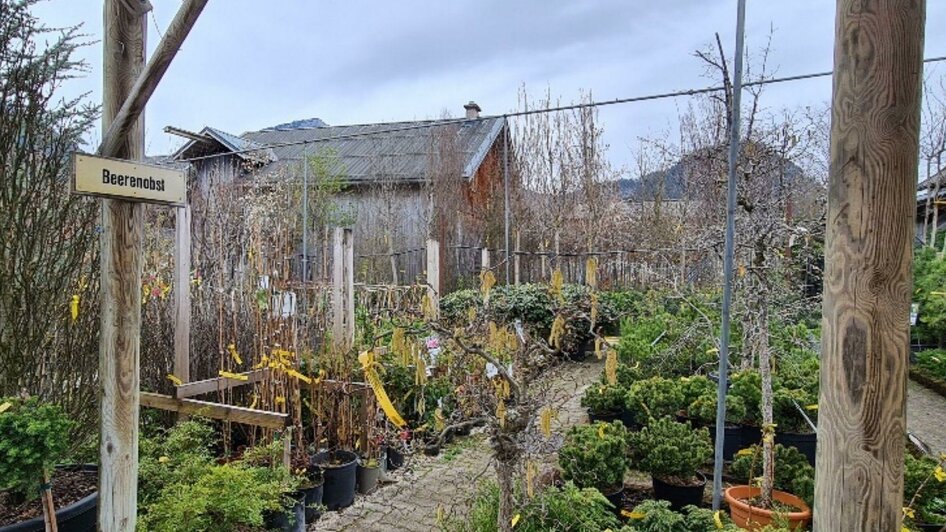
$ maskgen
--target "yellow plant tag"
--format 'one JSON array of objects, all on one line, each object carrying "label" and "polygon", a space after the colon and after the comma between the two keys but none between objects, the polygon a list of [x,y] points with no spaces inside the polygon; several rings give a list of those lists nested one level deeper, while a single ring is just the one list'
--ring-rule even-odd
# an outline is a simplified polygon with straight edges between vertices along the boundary
[{"label": "yellow plant tag", "polygon": [[70,311],[73,322],[77,320],[79,313],[79,303],[80,299],[78,295],[73,295],[71,299],[70,306]]},{"label": "yellow plant tag", "polygon": [[163,464],[169,462],[170,458],[167,456],[161,456],[160,458],[159,456],[158,462]]},{"label": "yellow plant tag", "polygon": [[235,380],[244,381],[248,381],[248,375],[239,374],[222,370],[219,371],[219,376]]},{"label": "yellow plant tag", "polygon": [[741,449],[736,452],[736,456],[744,457],[745,456],[750,456],[753,454],[753,450],[749,448],[745,448]]},{"label": "yellow plant tag", "polygon": [[714,512],[713,517],[716,528],[720,530],[724,528],[721,517],[721,514],[719,510],[718,510]]},{"label": "yellow plant tag", "polygon": [[12,407],[12,403],[8,401],[1,404],[0,405],[0,413],[4,413]]},{"label": "yellow plant tag", "polygon": [[309,377],[302,374],[294,369],[289,369],[286,373],[291,376],[308,384],[312,384],[312,379]]},{"label": "yellow plant tag", "polygon": [[169,374],[165,377],[170,381],[176,386],[181,386],[184,382],[179,378],[172,374]]},{"label": "yellow plant tag", "polygon": [[521,516],[520,514],[516,514],[511,520],[511,526],[513,527],[517,526],[516,525],[520,520]]},{"label": "yellow plant tag", "polygon": [[915,519],[915,512],[912,508],[908,507],[903,507],[902,511],[903,511],[903,516],[911,519]]},{"label": "yellow plant tag", "polygon": [[642,512],[631,511],[624,509],[621,510],[621,515],[626,518],[634,520],[639,520],[645,518],[646,514]]},{"label": "yellow plant tag", "polygon": [[946,473],[942,466],[937,466],[934,471],[933,475],[939,483],[946,482]]},{"label": "yellow plant tag", "polygon": [[598,435],[599,439],[604,439],[605,437],[605,428],[606,424],[602,423],[598,425]]}]

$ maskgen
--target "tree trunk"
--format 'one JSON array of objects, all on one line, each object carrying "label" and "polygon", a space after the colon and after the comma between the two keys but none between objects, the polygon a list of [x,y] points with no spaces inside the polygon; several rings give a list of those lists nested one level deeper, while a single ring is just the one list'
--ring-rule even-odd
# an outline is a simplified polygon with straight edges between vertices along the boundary
[{"label": "tree trunk", "polygon": [[508,457],[497,456],[495,467],[497,475],[499,490],[499,509],[497,521],[497,529],[501,532],[508,532],[512,530],[512,524],[513,512],[515,507],[514,494],[514,484],[513,475],[515,467],[515,459],[509,460]]},{"label": "tree trunk", "polygon": [[754,350],[758,353],[761,378],[762,394],[761,401],[763,436],[763,451],[762,478],[760,506],[767,509],[771,506],[775,472],[774,453],[773,395],[772,384],[772,373],[771,352],[769,347],[768,312],[763,289],[756,292],[759,294],[754,311],[757,316],[757,320],[755,333]]}]

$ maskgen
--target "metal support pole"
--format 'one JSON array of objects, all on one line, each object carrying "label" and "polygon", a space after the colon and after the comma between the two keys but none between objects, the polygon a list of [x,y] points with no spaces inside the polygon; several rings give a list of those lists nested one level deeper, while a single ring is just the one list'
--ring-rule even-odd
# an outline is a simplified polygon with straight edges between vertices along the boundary
[{"label": "metal support pole", "polygon": [[504,185],[504,237],[505,259],[505,283],[509,286],[511,277],[510,240],[510,202],[509,179],[508,140],[508,119],[504,117],[504,125],[503,163]]},{"label": "metal support pole", "polygon": [[730,329],[730,318],[734,254],[736,188],[736,168],[740,151],[740,115],[744,46],[745,0],[738,0],[732,98],[729,150],[726,229],[725,240],[723,293],[719,358],[719,377],[717,393],[717,405],[715,450],[713,488],[713,510],[719,510],[721,501],[724,439],[725,434],[726,400],[728,384],[728,368]]},{"label": "metal support pole", "polygon": [[307,143],[303,145],[303,178],[302,219],[302,277],[303,287],[308,281],[308,227],[309,223],[308,214],[308,172]]}]

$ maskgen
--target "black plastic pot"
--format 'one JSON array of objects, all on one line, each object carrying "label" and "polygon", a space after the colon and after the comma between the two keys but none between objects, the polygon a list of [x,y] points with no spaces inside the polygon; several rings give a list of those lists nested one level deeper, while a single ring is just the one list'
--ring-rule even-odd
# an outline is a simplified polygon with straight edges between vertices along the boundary
[{"label": "black plastic pot", "polygon": [[268,530],[278,530],[284,532],[305,532],[306,526],[305,512],[306,496],[303,492],[292,494],[293,504],[285,511],[267,513],[264,519],[264,524]]},{"label": "black plastic pot", "polygon": [[387,469],[392,471],[398,469],[403,466],[404,462],[404,454],[400,451],[392,447],[388,447],[386,451],[386,459]]},{"label": "black plastic pot", "polygon": [[356,478],[357,457],[354,453],[346,451],[335,451],[318,453],[312,457],[311,464],[321,469],[323,473],[323,504],[329,510],[334,511],[351,505],[354,501]]},{"label": "black plastic pot", "polygon": [[623,486],[616,491],[612,493],[603,493],[605,497],[614,507],[613,512],[619,515],[623,508],[624,496],[624,490]]},{"label": "black plastic pot", "polygon": [[[97,528],[98,493],[97,491],[84,498],[56,511],[56,515],[59,532],[95,532]],[[29,520],[9,525],[0,526],[0,532],[45,532],[44,518],[40,516]],[[91,465],[59,466],[58,469],[87,471],[97,473],[99,467]]]},{"label": "black plastic pot", "polygon": [[916,528],[923,532],[941,532],[945,527],[946,529],[946,524],[936,524],[916,523]]},{"label": "black plastic pot", "polygon": [[378,486],[381,471],[379,466],[367,467],[359,463],[356,472],[356,481],[358,492],[366,495],[374,492]]},{"label": "black plastic pot", "polygon": [[741,433],[740,438],[742,447],[744,448],[761,444],[762,439],[761,428],[753,425],[740,425]]},{"label": "black plastic pot", "polygon": [[321,513],[317,507],[323,504],[324,481],[320,481],[318,484],[307,488],[299,489],[305,496],[305,519],[307,524],[313,523],[319,519]]},{"label": "black plastic pot", "polygon": [[812,466],[815,464],[816,450],[816,434],[781,433],[777,432],[775,438],[776,443],[780,444],[787,447],[794,447],[806,457],[808,461]]},{"label": "black plastic pot", "polygon": [[702,506],[704,491],[706,483],[706,477],[697,472],[697,476],[701,479],[701,483],[696,486],[678,486],[666,483],[655,477],[652,477],[654,496],[655,499],[660,499],[669,501],[672,509],[678,511],[688,505]]},{"label": "black plastic pot", "polygon": [[[743,429],[740,425],[724,426],[724,433],[723,456],[724,460],[731,461],[737,451],[744,447],[742,440]],[[712,443],[715,450],[715,445],[716,431],[715,426],[710,425],[706,427],[708,429]]]},{"label": "black plastic pot", "polygon": [[613,412],[593,413],[591,409],[586,410],[589,418],[589,422],[593,424],[599,421],[607,423],[610,423],[616,420],[621,420],[622,412]]}]

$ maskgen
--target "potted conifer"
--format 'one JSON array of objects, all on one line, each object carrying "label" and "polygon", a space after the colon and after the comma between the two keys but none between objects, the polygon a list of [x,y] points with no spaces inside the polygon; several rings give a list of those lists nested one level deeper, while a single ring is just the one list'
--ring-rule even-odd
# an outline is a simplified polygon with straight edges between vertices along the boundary
[{"label": "potted conifer", "polygon": [[687,423],[678,422],[668,416],[657,419],[651,419],[641,431],[630,436],[632,465],[640,470],[651,474],[655,498],[669,501],[675,510],[679,510],[688,505],[699,506],[702,502],[706,479],[697,469],[713,456],[713,450],[708,432],[705,428],[694,429]]},{"label": "potted conifer", "polygon": [[622,497],[624,475],[627,468],[628,432],[620,421],[609,423],[598,422],[590,425],[573,426],[566,435],[565,442],[558,454],[559,463],[564,479],[573,481],[576,486],[584,488],[598,488],[616,507],[620,507]]}]

